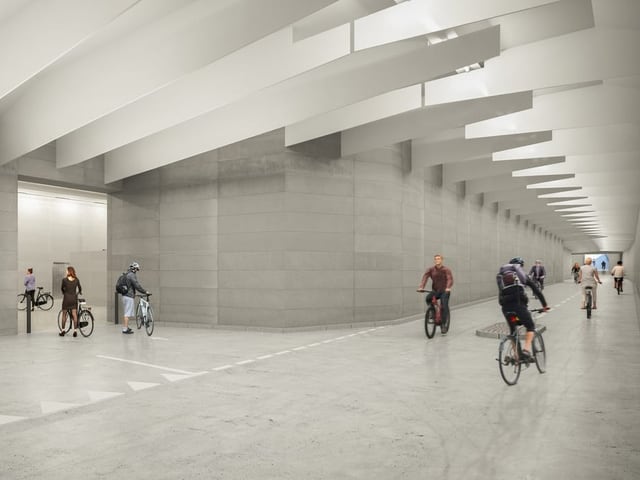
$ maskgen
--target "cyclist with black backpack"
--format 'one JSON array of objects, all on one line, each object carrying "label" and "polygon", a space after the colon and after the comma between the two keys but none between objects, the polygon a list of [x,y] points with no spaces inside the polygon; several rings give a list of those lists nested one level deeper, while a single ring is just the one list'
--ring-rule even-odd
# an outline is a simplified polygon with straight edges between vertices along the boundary
[{"label": "cyclist with black backpack", "polygon": [[528,308],[528,297],[525,290],[525,286],[529,286],[543,306],[544,312],[549,310],[546,300],[536,282],[531,279],[524,270],[524,260],[520,257],[515,257],[506,264],[500,267],[499,271],[496,277],[499,291],[499,304],[501,305],[503,314],[512,334],[516,326],[509,321],[509,312],[514,312],[526,329],[525,342],[523,348],[523,356],[531,358],[531,346],[535,330],[535,326]]},{"label": "cyclist with black backpack", "polygon": [[123,334],[134,334],[133,330],[128,326],[130,317],[132,320],[135,316],[135,304],[134,300],[136,291],[140,292],[144,294],[149,294],[149,292],[144,289],[138,281],[136,273],[140,270],[140,266],[137,262],[133,262],[126,273],[122,282],[119,278],[115,289],[122,295],[123,309]]}]

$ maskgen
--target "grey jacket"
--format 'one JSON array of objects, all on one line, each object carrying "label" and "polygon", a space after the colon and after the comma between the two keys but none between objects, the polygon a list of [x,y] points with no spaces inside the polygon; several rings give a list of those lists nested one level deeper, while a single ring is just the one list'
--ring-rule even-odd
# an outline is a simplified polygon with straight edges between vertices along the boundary
[{"label": "grey jacket", "polygon": [[128,290],[125,296],[129,297],[134,298],[136,291],[144,294],[148,293],[141,285],[138,280],[135,272],[129,270],[126,275],[127,284]]}]

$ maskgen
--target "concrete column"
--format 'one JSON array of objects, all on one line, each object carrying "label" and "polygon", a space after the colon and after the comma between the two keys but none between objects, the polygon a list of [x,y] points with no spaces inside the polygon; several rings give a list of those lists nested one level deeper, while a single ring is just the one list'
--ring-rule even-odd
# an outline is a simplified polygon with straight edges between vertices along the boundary
[{"label": "concrete column", "polygon": [[15,162],[0,167],[0,335],[11,335],[17,333],[17,321],[16,296],[19,292],[15,290],[17,270],[17,176]]}]

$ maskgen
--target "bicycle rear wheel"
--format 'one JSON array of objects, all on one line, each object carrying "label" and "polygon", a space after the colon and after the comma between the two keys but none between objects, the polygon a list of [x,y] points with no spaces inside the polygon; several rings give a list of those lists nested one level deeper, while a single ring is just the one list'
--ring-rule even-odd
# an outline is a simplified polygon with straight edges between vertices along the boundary
[{"label": "bicycle rear wheel", "polygon": [[145,322],[145,329],[148,336],[151,336],[153,332],[154,328],[154,324],[152,307],[149,305],[147,309],[147,314]]},{"label": "bicycle rear wheel", "polygon": [[84,337],[88,337],[92,334],[94,327],[94,320],[93,316],[91,312],[87,310],[83,310],[79,316],[78,321],[78,327],[81,333]]},{"label": "bicycle rear wheel", "polygon": [[500,372],[502,377],[506,384],[511,386],[516,384],[519,378],[521,370],[516,344],[516,337],[509,335],[502,339],[499,346],[499,354],[498,359]]},{"label": "bicycle rear wheel", "polygon": [[136,310],[136,323],[137,329],[141,329],[142,325],[143,325],[144,321],[142,310],[142,307],[138,303]]},{"label": "bicycle rear wheel", "polygon": [[621,282],[620,280],[616,280],[616,287],[618,295],[620,295],[621,291]]},{"label": "bicycle rear wheel", "polygon": [[26,308],[27,302],[27,298],[26,294],[22,293],[24,294],[18,294],[17,297],[17,309],[20,311],[24,311]]},{"label": "bicycle rear wheel", "polygon": [[424,322],[426,336],[430,339],[435,335],[436,326],[435,319],[435,311],[433,307],[429,307],[426,312],[425,317],[425,324]]},{"label": "bicycle rear wheel", "polygon": [[[70,313],[63,309],[59,311],[57,318],[57,323],[59,331],[63,331],[66,333],[70,332],[72,328],[73,321],[72,317]],[[63,316],[65,313],[67,318],[66,318],[64,330],[62,324]]]},{"label": "bicycle rear wheel", "polygon": [[540,373],[545,373],[546,369],[546,352],[543,338],[541,334],[536,331],[533,339],[532,346],[533,354],[535,359],[536,367]]},{"label": "bicycle rear wheel", "polygon": [[588,290],[586,294],[586,309],[587,319],[591,319],[592,307],[592,295],[590,290]]},{"label": "bicycle rear wheel", "polygon": [[40,296],[37,300],[37,306],[42,310],[48,311],[49,310],[53,307],[54,303],[54,301],[53,296],[47,293]]}]

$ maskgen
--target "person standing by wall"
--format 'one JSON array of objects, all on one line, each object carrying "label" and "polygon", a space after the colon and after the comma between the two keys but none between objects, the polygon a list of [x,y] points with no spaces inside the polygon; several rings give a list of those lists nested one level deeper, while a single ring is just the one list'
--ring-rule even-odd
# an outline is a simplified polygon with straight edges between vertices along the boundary
[{"label": "person standing by wall", "polygon": [[133,262],[130,266],[126,275],[127,290],[126,294],[122,294],[123,310],[123,325],[122,334],[134,334],[133,330],[129,326],[129,320],[135,318],[135,304],[134,300],[136,291],[140,292],[144,294],[150,293],[142,287],[137,278],[136,273],[140,270],[140,266],[137,262]]},{"label": "person standing by wall", "polygon": [[78,328],[77,312],[78,294],[82,294],[82,288],[78,278],[77,278],[75,269],[71,266],[67,266],[67,275],[62,279],[61,290],[63,294],[62,307],[62,329],[59,333],[59,336],[65,336],[65,326],[67,317],[67,313],[70,309],[72,318],[74,331],[73,332],[73,337],[77,337],[77,326]]},{"label": "person standing by wall", "polygon": [[28,268],[24,279],[25,293],[30,296],[31,306],[31,311],[34,311],[35,305],[35,301],[36,279],[33,273],[33,267]]}]

